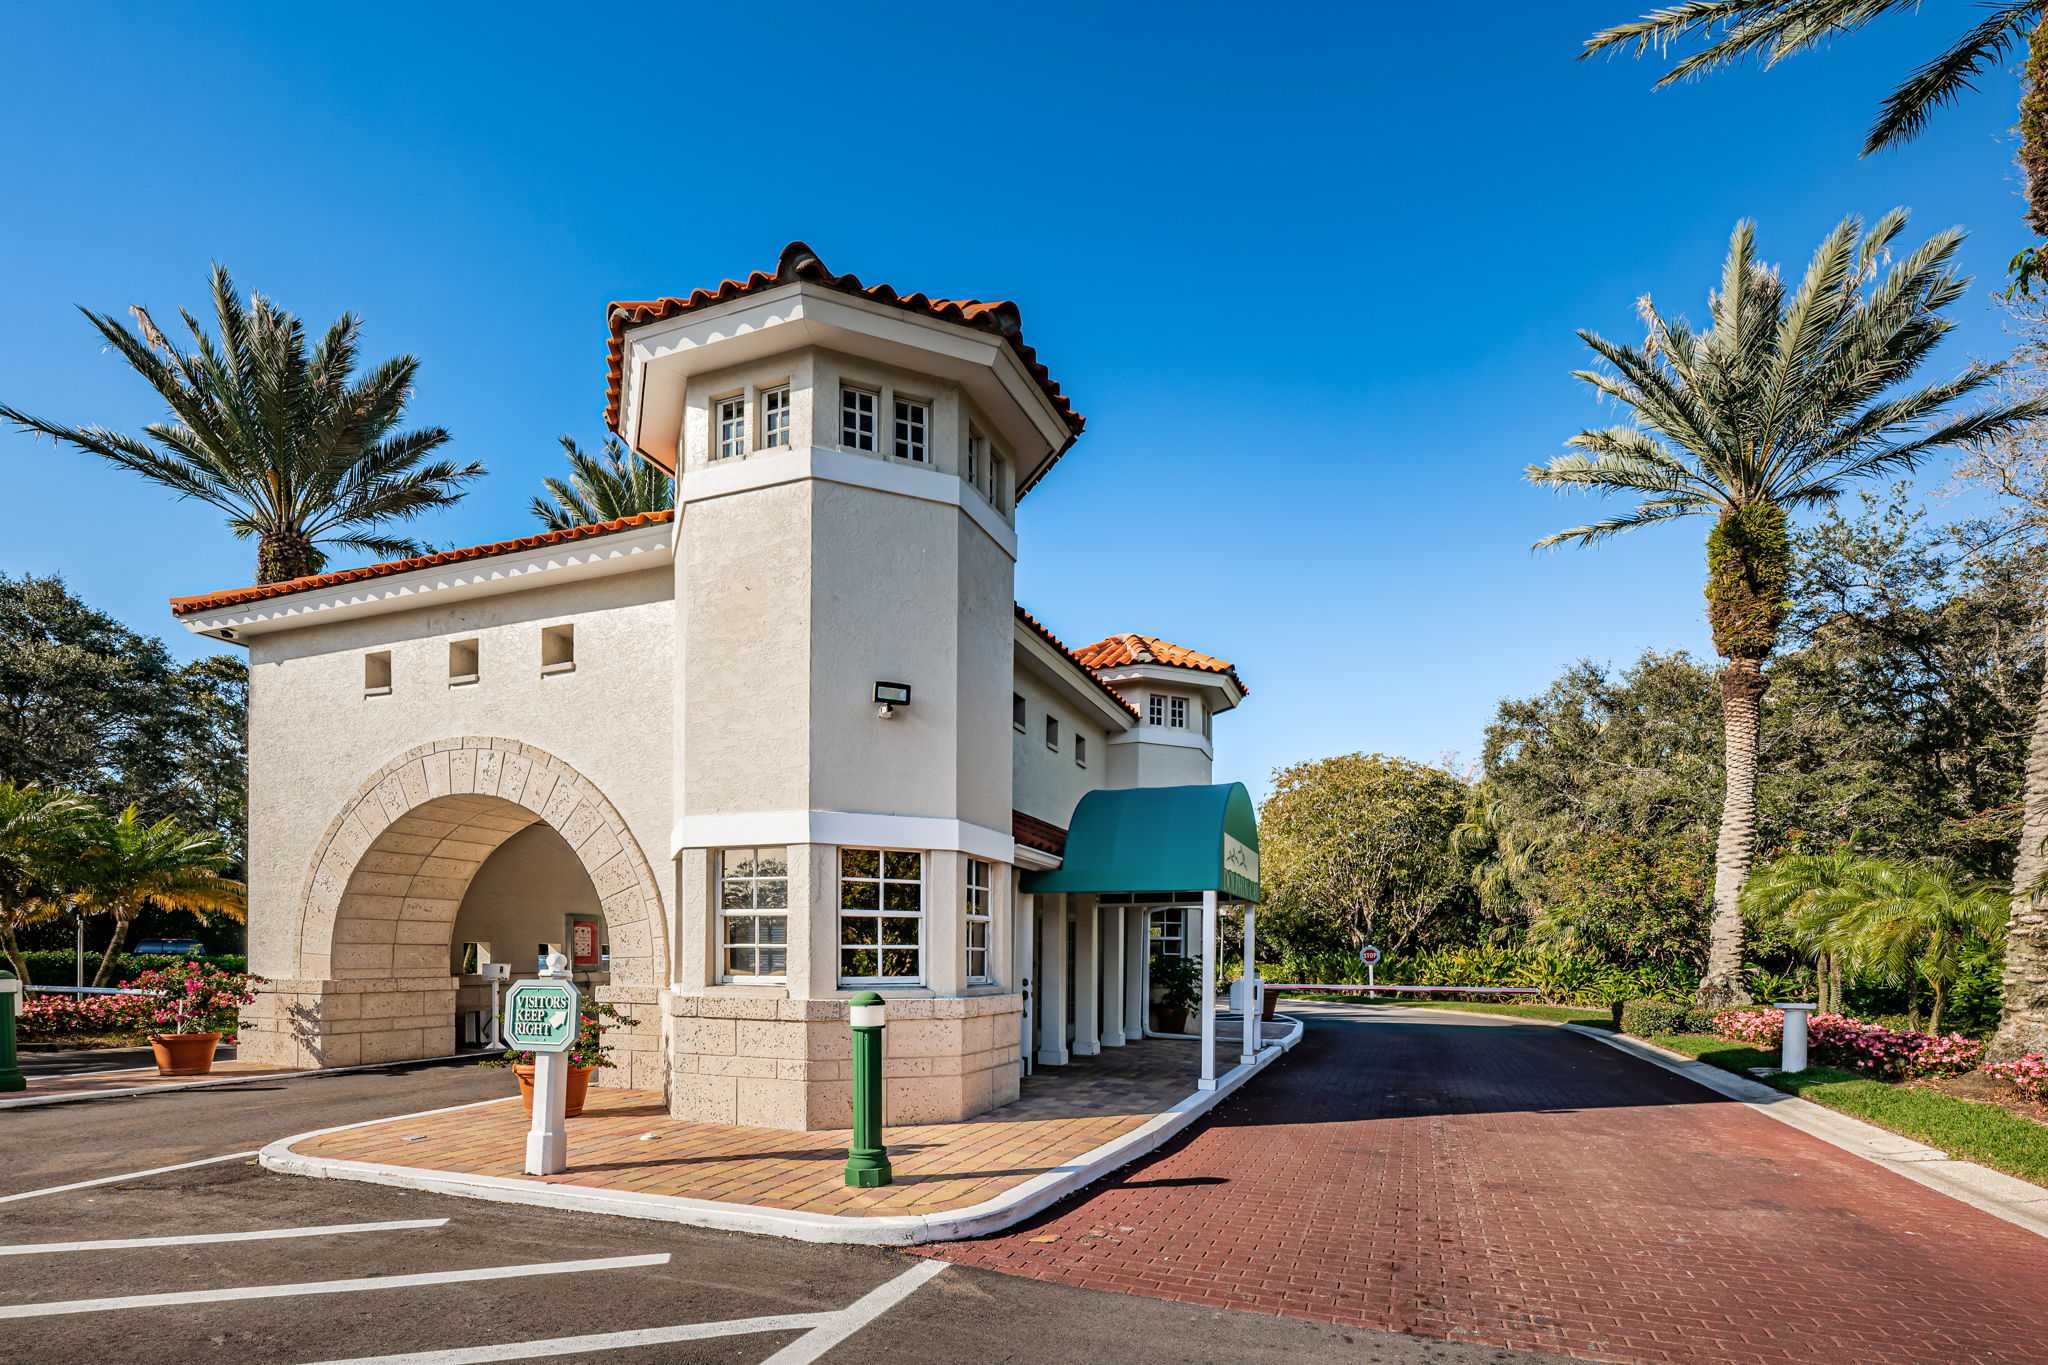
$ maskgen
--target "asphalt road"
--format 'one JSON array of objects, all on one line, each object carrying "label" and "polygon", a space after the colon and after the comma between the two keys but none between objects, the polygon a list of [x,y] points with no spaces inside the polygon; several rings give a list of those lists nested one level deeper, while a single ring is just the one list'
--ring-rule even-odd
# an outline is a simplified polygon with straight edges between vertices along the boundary
[{"label": "asphalt road", "polygon": [[[472,1201],[370,1185],[274,1175],[241,1158],[42,1195],[35,1190],[248,1150],[293,1132],[500,1096],[511,1084],[503,1072],[448,1064],[0,1112],[0,1355],[39,1362],[327,1362],[404,1359],[417,1365],[537,1358],[612,1362],[925,1365],[1100,1359],[1131,1365],[1177,1362],[1359,1362],[1363,1365],[1561,1365],[1562,1359],[1050,1284],[876,1249],[825,1247],[641,1221]],[[180,1239],[154,1246],[53,1246],[140,1238]],[[546,1350],[504,1347],[567,1338]]]}]

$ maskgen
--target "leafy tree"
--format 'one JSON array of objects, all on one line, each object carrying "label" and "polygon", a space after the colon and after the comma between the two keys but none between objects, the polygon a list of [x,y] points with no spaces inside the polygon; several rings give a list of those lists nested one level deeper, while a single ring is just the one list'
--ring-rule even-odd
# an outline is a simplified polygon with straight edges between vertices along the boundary
[{"label": "leafy tree", "polygon": [[83,846],[89,841],[97,811],[89,801],[76,793],[0,780],[0,944],[16,977],[26,982],[30,975],[18,940],[20,930],[57,912]]},{"label": "leafy tree", "polygon": [[[1825,46],[1888,14],[1920,9],[1919,0],[1681,0],[1632,22],[1607,29],[1588,39],[1581,57],[1633,47],[1636,56],[1654,52],[1661,57],[1696,38],[1704,44],[1681,60],[1657,83],[1661,86],[1757,58],[1767,68],[1797,53]],[[2027,222],[2037,236],[2048,236],[2048,91],[2042,87],[2048,68],[2048,33],[2043,33],[2041,0],[1994,0],[1978,9],[1978,19],[1942,51],[1918,68],[1886,98],[1863,146],[1866,155],[1907,142],[1922,132],[1933,110],[1956,102],[1979,75],[2024,39],[2028,50],[2019,112],[2020,162],[2027,180]]]},{"label": "leafy tree", "polygon": [[1532,936],[1551,945],[1584,951],[1625,966],[1687,967],[1697,970],[1704,960],[1711,899],[1711,873],[1701,845],[1607,833],[1575,840],[1557,860],[1547,882],[1552,904],[1532,923]]},{"label": "leafy tree", "polygon": [[551,477],[542,480],[547,497],[535,497],[529,507],[549,530],[561,530],[674,508],[675,485],[673,477],[650,462],[631,455],[616,438],[607,438],[601,458],[580,450],[573,437],[565,434],[559,438],[572,472],[567,480]]},{"label": "leafy tree", "polygon": [[1702,333],[1643,301],[1646,342],[1632,347],[1579,333],[1608,368],[1577,374],[1598,392],[1633,411],[1633,425],[1582,431],[1568,442],[1576,451],[1527,470],[1532,481],[1550,488],[1625,495],[1638,500],[1634,510],[1546,537],[1538,545],[1589,544],[1626,530],[1689,516],[1711,516],[1706,595],[1714,648],[1726,662],[1719,674],[1724,736],[1724,791],[1716,853],[1714,909],[1707,967],[1697,994],[1701,1009],[1744,1003],[1741,891],[1754,855],[1765,660],[1775,651],[1788,608],[1789,512],[1830,502],[1855,480],[1909,471],[1931,451],[1981,439],[2048,411],[2048,401],[2017,398],[1939,422],[1942,411],[1991,383],[2002,367],[1978,361],[1947,381],[1905,388],[1953,323],[1942,313],[1967,287],[1948,267],[1963,237],[1952,229],[1907,253],[1879,278],[1879,267],[1907,223],[1904,210],[1894,210],[1865,234],[1859,219],[1845,219],[1818,248],[1801,283],[1792,289],[1755,256],[1753,224],[1739,223]]},{"label": "leafy tree", "polygon": [[75,789],[115,806],[136,803],[151,818],[170,816],[217,831],[233,850],[241,848],[245,783],[242,748],[246,709],[246,664],[237,656],[218,656],[176,668],[161,640],[131,631],[70,593],[58,577],[0,577],[0,781]]},{"label": "leafy tree", "polygon": [[146,824],[132,805],[112,820],[103,818],[88,830],[89,845],[76,865],[76,898],[86,913],[106,914],[115,926],[94,977],[94,986],[107,984],[133,921],[147,907],[190,913],[204,922],[217,913],[240,921],[245,915],[245,889],[242,883],[222,875],[232,861],[217,834],[189,830],[170,817]]},{"label": "leafy tree", "polygon": [[147,441],[100,426],[66,427],[0,403],[0,417],[147,478],[179,494],[219,507],[237,538],[258,538],[257,581],[265,584],[319,572],[330,544],[392,558],[421,552],[421,545],[379,529],[460,499],[462,485],[484,472],[481,465],[427,459],[450,438],[440,427],[398,430],[417,376],[418,360],[399,355],[357,378],[359,319],[344,313],[308,352],[304,324],[260,294],[243,306],[225,267],[215,264],[211,284],[219,336],[210,336],[190,313],[180,313],[193,338],[189,351],[170,342],[142,307],[133,308],[137,332],[107,314],[81,309],[96,330],[163,399],[173,420],[146,426]]},{"label": "leafy tree", "polygon": [[1461,864],[1450,843],[1468,800],[1465,785],[1444,770],[1385,755],[1356,753],[1280,768],[1260,814],[1261,870],[1270,909],[1260,922],[1279,947],[1316,950],[1342,946],[1352,951],[1374,941],[1392,954],[1421,937],[1434,917],[1462,911],[1472,898]]}]

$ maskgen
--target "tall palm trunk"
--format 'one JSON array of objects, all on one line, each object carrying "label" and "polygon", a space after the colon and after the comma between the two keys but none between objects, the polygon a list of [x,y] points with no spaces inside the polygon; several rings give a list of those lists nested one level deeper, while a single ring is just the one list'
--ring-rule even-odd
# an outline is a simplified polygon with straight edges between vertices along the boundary
[{"label": "tall palm trunk", "polygon": [[2038,23],[2029,36],[2028,56],[2024,65],[2024,86],[2020,106],[2019,126],[2021,146],[2018,158],[2027,182],[2027,223],[2036,236],[2048,238],[2048,23]]},{"label": "tall palm trunk", "polygon": [[1702,1009],[1727,1008],[1751,1002],[1741,978],[1745,934],[1739,900],[1753,863],[1756,829],[1756,795],[1761,733],[1761,701],[1768,684],[1755,660],[1739,659],[1729,661],[1720,677],[1725,759],[1724,803],[1716,851],[1714,889],[1706,971],[1698,989],[1697,1004]]},{"label": "tall palm trunk", "polygon": [[123,947],[133,916],[133,911],[116,908],[114,912],[115,928],[96,971],[92,985],[96,987],[108,985]]},{"label": "tall palm trunk", "polygon": [[258,582],[263,584],[284,581],[310,575],[315,571],[316,553],[312,539],[303,533],[293,530],[271,530],[261,534],[259,545]]},{"label": "tall palm trunk", "polygon": [[[2044,673],[2044,684],[2037,701],[2026,769],[2022,825],[2014,872],[2011,919],[2007,923],[2001,1023],[1986,1053],[1991,1061],[2009,1061],[2031,1052],[2048,1052],[2048,903],[2044,903],[2043,873],[2048,873],[2048,673]],[[2048,190],[2048,177],[2035,182]],[[2038,53],[2039,29],[2035,35]]]}]

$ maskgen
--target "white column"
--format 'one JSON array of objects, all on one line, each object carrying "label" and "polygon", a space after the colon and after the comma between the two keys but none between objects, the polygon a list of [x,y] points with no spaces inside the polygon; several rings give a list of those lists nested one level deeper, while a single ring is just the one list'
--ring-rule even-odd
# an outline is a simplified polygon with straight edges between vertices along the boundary
[{"label": "white column", "polygon": [[1136,1041],[1145,1037],[1149,1006],[1149,938],[1148,925],[1149,909],[1134,905],[1126,916],[1125,993],[1125,1035],[1127,1041]]},{"label": "white column", "polygon": [[1077,1056],[1092,1056],[1100,1053],[1100,938],[1098,929],[1099,911],[1093,895],[1072,898],[1075,908],[1074,933],[1075,937],[1073,1010],[1074,1014],[1074,1035],[1070,1050]]},{"label": "white column", "polygon": [[1261,1006],[1254,984],[1255,974],[1255,906],[1246,902],[1242,908],[1243,940],[1244,959],[1242,980],[1245,984],[1244,995],[1246,1006],[1242,1023],[1241,1063],[1249,1063],[1255,1060],[1259,1048]]},{"label": "white column", "polygon": [[1198,1090],[1216,1090],[1216,1018],[1213,1006],[1217,979],[1218,893],[1210,889],[1203,892],[1200,1001],[1200,1068]]},{"label": "white column", "polygon": [[1039,1035],[1037,1058],[1040,1065],[1064,1066],[1069,1060],[1066,1038],[1066,982],[1067,896],[1055,894],[1037,897],[1041,971],[1035,986],[1036,1015]]},{"label": "white column", "polygon": [[1777,1007],[1782,1011],[1781,1069],[1786,1072],[1801,1071],[1808,1067],[1808,1017],[1817,1007],[1811,1003],[1777,1002]]},{"label": "white column", "polygon": [[1098,909],[1099,936],[1101,947],[1101,1019],[1100,1040],[1104,1047],[1120,1047],[1126,1043],[1124,994],[1125,974],[1123,967],[1125,942],[1124,921],[1131,908],[1127,906],[1103,906]]}]

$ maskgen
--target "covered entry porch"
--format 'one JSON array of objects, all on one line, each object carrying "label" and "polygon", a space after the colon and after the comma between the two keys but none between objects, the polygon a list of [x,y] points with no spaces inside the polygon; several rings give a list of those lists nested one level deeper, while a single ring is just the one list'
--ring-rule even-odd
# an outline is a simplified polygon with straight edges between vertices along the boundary
[{"label": "covered entry porch", "polygon": [[1215,1000],[1221,973],[1221,919],[1228,912],[1242,916],[1244,977],[1252,979],[1259,897],[1257,823],[1247,790],[1236,783],[1088,792],[1077,805],[1058,866],[1025,873],[1020,881],[1021,960],[1031,965],[1021,1050],[1027,1067],[1060,1066],[1150,1037],[1177,1037],[1156,1027],[1152,1014],[1154,955],[1192,956],[1199,964],[1198,1006],[1195,1011],[1199,1089],[1215,1089],[1220,1048],[1236,1050],[1238,1062],[1251,1062],[1260,1048],[1255,998],[1231,1038],[1220,1039]]}]

